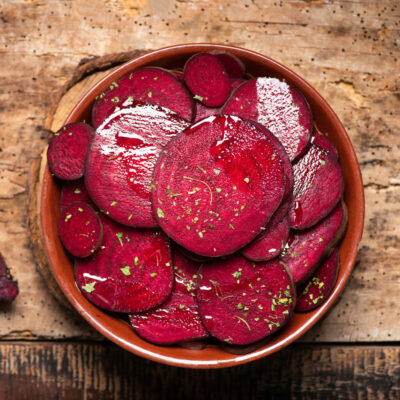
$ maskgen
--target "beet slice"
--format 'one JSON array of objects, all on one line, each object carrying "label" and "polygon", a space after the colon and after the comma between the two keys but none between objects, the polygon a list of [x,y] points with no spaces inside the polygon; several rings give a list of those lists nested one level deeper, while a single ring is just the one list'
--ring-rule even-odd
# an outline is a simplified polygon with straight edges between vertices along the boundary
[{"label": "beet slice", "polygon": [[188,250],[201,255],[215,257],[230,254],[251,241],[267,223],[279,205],[283,195],[285,177],[281,163],[273,146],[256,126],[237,117],[227,116],[213,116],[201,121],[187,129],[170,141],[158,159],[154,172],[153,206],[159,224],[170,237]]},{"label": "beet slice", "polygon": [[187,86],[193,94],[195,99],[201,101],[205,106],[212,107],[218,107],[224,104],[230,93],[231,89],[229,81],[229,77],[223,65],[215,56],[208,53],[197,53],[190,58],[186,63],[184,69],[184,79]]},{"label": "beet slice", "polygon": [[68,181],[64,183],[61,190],[60,205],[61,209],[72,204],[76,202],[83,202],[88,204],[92,206],[92,202],[88,193],[85,186],[83,177],[81,179],[73,181]]},{"label": "beet slice", "polygon": [[9,302],[13,300],[17,296],[19,292],[17,282],[12,279],[10,272],[4,259],[0,253],[0,302]]},{"label": "beet slice", "polygon": [[336,248],[331,255],[315,272],[311,279],[298,288],[297,292],[299,296],[296,304],[295,311],[302,312],[307,312],[319,306],[325,301],[332,291],[336,283],[339,269],[339,264],[338,251]]},{"label": "beet slice", "polygon": [[152,213],[151,194],[153,166],[163,146],[174,136],[188,126],[188,123],[172,111],[155,105],[147,105],[139,104],[133,107],[127,107],[115,112],[107,121],[98,128],[88,153],[85,174],[85,184],[90,196],[99,208],[105,211],[108,216],[125,225],[136,227],[156,227],[157,223]]},{"label": "beet slice", "polygon": [[276,257],[281,253],[286,243],[290,229],[288,218],[286,214],[288,207],[288,202],[284,202],[275,213],[267,225],[259,236],[242,250],[242,255],[243,255],[250,260],[255,261],[267,261]]},{"label": "beet slice", "polygon": [[244,64],[238,57],[231,53],[226,51],[220,50],[214,50],[209,53],[213,55],[221,62],[225,69],[230,79],[237,78],[241,78],[244,76],[246,69]]},{"label": "beet slice", "polygon": [[94,133],[93,128],[87,124],[79,122],[68,124],[55,133],[48,146],[47,155],[48,164],[51,172],[57,177],[64,180],[74,180],[83,177],[85,160],[89,143]]},{"label": "beet slice", "polygon": [[235,91],[222,110],[223,114],[237,115],[243,118],[258,122],[267,127],[280,141],[283,145],[291,161],[297,159],[305,150],[309,142],[312,128],[312,119],[310,109],[302,94],[295,88],[276,78],[264,77],[248,80]]},{"label": "beet slice", "polygon": [[292,231],[289,237],[284,254],[280,258],[289,268],[296,284],[300,284],[310,277],[323,259],[329,255],[342,237],[345,231],[347,223],[347,213],[346,206],[341,201],[329,215],[318,224],[308,230],[300,231]]},{"label": "beet slice", "polygon": [[325,136],[316,129],[314,127],[313,134],[311,139],[311,143],[319,147],[328,152],[331,156],[337,160],[338,160],[338,152],[336,148],[333,143],[329,140],[329,138]]},{"label": "beet slice", "polygon": [[212,336],[227,343],[243,345],[253,343],[266,337],[282,327],[287,322],[291,315],[294,307],[296,294],[292,278],[284,264],[274,260],[266,262],[255,264],[238,255],[234,255],[224,260],[220,260],[205,264],[200,268],[197,292],[197,299],[199,306],[199,310],[203,323]]},{"label": "beet slice", "polygon": [[100,250],[91,257],[84,259],[77,259],[75,263],[75,275],[77,284],[83,294],[92,302],[102,308],[110,311],[132,313],[145,311],[162,303],[168,298],[171,292],[173,283],[173,275],[168,238],[160,231],[128,228],[114,222],[101,214],[104,229],[103,242]]},{"label": "beet slice", "polygon": [[298,229],[305,229],[314,225],[331,212],[341,198],[344,188],[344,181],[342,171],[339,163],[330,156],[327,152],[316,146],[311,145],[307,153],[293,166],[294,178],[295,178],[292,202],[289,208],[289,219],[291,227]]},{"label": "beet slice", "polygon": [[191,341],[197,339],[201,339],[209,336],[202,323],[199,315],[198,308],[195,298],[195,289],[197,278],[197,272],[200,265],[192,262],[186,259],[178,252],[173,252],[173,259],[175,282],[171,295],[168,300],[159,307],[143,313],[131,314],[129,317],[131,323],[137,333],[145,339],[153,343],[166,345],[184,341]]},{"label": "beet slice", "polygon": [[157,105],[168,108],[178,114],[187,121],[191,121],[193,117],[194,103],[189,92],[177,76],[173,73],[167,70],[156,67],[145,67],[126,74],[118,81],[112,83],[106,91],[99,95],[94,104],[92,110],[92,123],[95,128],[99,127],[115,110],[115,106],[120,107],[128,98],[145,103]]},{"label": "beet slice", "polygon": [[94,253],[99,247],[102,241],[103,233],[103,228],[100,220],[96,213],[88,204],[81,202],[77,202],[62,208],[58,228],[60,238],[66,249],[74,256],[84,258]]}]

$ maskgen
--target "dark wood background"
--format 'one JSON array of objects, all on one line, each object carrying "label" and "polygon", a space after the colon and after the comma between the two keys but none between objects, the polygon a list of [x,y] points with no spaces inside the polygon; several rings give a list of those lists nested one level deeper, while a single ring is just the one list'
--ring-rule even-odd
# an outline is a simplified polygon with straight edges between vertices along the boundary
[{"label": "dark wood background", "polygon": [[[397,0],[376,1],[320,0],[295,1],[251,0],[214,1],[162,0],[24,0],[4,0],[0,5],[0,249],[19,283],[21,293],[12,305],[0,305],[0,399],[81,399],[220,398],[293,398],[400,399],[400,326],[399,322],[400,254],[400,124],[398,113],[400,106],[400,5]],[[75,313],[70,311],[50,294],[51,282],[38,273],[39,259],[30,244],[27,225],[29,200],[28,177],[31,166],[44,149],[48,139],[48,128],[57,129],[74,101],[103,74],[95,73],[77,82],[82,65],[94,64],[98,68],[96,57],[139,50],[145,51],[176,43],[209,42],[239,45],[265,54],[288,66],[309,81],[331,104],[344,124],[357,152],[363,175],[366,199],[366,224],[354,273],[342,297],[326,318],[295,344],[275,355],[248,365],[219,371],[195,371],[163,366],[134,356],[105,341]],[[71,86],[60,99],[60,92],[65,85]]]}]

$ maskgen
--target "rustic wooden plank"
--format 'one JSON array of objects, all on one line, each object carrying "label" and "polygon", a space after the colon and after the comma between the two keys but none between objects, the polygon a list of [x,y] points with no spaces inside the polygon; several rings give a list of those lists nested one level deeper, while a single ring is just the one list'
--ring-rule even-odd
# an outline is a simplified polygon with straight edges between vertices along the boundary
[{"label": "rustic wooden plank", "polygon": [[0,398],[5,399],[33,400],[46,398],[69,399],[143,399],[233,399],[330,399],[398,399],[400,395],[400,348],[393,346],[349,346],[295,345],[279,353],[247,365],[220,370],[197,370],[183,369],[161,365],[136,357],[111,344],[75,343],[34,343],[8,342],[0,344]]},{"label": "rustic wooden plank", "polygon": [[138,49],[146,50],[175,43],[208,41],[237,44],[264,53],[292,68],[315,86],[334,108],[346,127],[360,158],[366,191],[366,228],[354,274],[342,298],[327,318],[307,335],[303,340],[332,341],[383,341],[400,340],[400,328],[397,311],[393,312],[399,299],[398,283],[400,207],[400,144],[399,140],[400,123],[396,110],[400,107],[399,46],[399,22],[400,8],[396,0],[370,1],[361,0],[265,1],[189,0],[176,2],[172,0],[91,1],[78,0],[71,2],[4,0],[0,7],[0,111],[0,248],[20,285],[21,294],[12,306],[0,310],[0,337],[36,339],[40,337],[57,338],[82,336],[99,338],[80,318],[62,308],[46,290],[46,285],[35,269],[35,258],[30,250],[26,227],[28,194],[27,189],[27,176],[31,161],[41,153],[47,141],[45,119],[53,99],[71,78],[81,60],[111,53],[123,53]]}]

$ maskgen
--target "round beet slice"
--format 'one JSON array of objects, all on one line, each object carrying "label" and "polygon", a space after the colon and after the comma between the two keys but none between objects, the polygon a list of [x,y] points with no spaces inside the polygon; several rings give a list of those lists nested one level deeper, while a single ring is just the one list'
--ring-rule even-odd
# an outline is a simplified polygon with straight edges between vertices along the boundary
[{"label": "round beet slice", "polygon": [[209,336],[202,323],[199,315],[197,303],[195,299],[195,289],[197,278],[197,272],[200,265],[192,262],[186,259],[178,252],[173,252],[173,259],[175,282],[171,295],[168,300],[159,307],[143,313],[131,314],[129,317],[131,323],[135,330],[141,337],[154,343],[166,345],[184,341],[188,341],[205,338]]},{"label": "round beet slice", "polygon": [[239,255],[233,255],[224,260],[220,260],[204,264],[199,272],[199,277],[197,291],[197,299],[202,320],[210,334],[220,340],[231,344],[242,345],[249,344],[262,339],[278,330],[287,322],[291,315],[294,307],[296,293],[292,278],[284,264],[274,260],[256,264],[249,261]]},{"label": "round beet slice", "polygon": [[242,250],[242,255],[253,261],[267,261],[276,257],[281,253],[286,243],[289,234],[290,228],[287,215],[288,206],[288,202],[284,200],[283,203],[274,214],[270,221],[259,236]]},{"label": "round beet slice", "polygon": [[219,107],[226,101],[230,93],[231,89],[228,75],[222,63],[213,55],[206,53],[197,53],[190,58],[186,63],[184,69],[184,79],[187,86],[193,94],[195,99],[201,101],[205,106],[212,107]]},{"label": "round beet slice", "polygon": [[345,231],[347,223],[347,211],[344,203],[340,202],[331,213],[315,226],[309,229],[301,231],[292,231],[290,235],[284,251],[280,258],[287,266],[291,272],[296,284],[300,284],[310,277],[323,259],[329,255],[342,237]]},{"label": "round beet slice", "polygon": [[309,142],[312,128],[312,121],[311,112],[308,104],[301,93],[295,88],[276,78],[265,77],[261,77],[250,80],[238,87],[222,110],[223,114],[237,115],[243,118],[258,122],[265,126],[277,137],[284,147],[291,161],[297,159],[305,150]]},{"label": "round beet slice", "polygon": [[220,50],[210,51],[210,54],[214,55],[223,65],[228,75],[231,79],[243,78],[246,70],[244,63],[237,57],[231,53],[226,51]]},{"label": "round beet slice", "polygon": [[342,171],[338,162],[325,151],[317,146],[311,145],[307,153],[293,166],[294,180],[294,186],[292,202],[289,208],[289,219],[291,227],[297,229],[305,229],[313,226],[329,214],[339,201],[343,193],[344,187],[344,180]]},{"label": "round beet slice", "polygon": [[73,181],[66,181],[63,185],[61,191],[60,204],[60,208],[62,209],[67,206],[73,203],[77,202],[81,202],[88,203],[90,206],[92,202],[88,193],[85,186],[83,178]]},{"label": "round beet slice", "polygon": [[96,213],[88,204],[81,202],[77,202],[62,208],[58,228],[60,238],[64,246],[70,253],[76,257],[87,257],[92,254],[97,250],[101,243],[103,235],[103,228],[100,220]]},{"label": "round beet slice", "polygon": [[147,105],[139,104],[133,107],[127,107],[115,112],[107,121],[98,128],[89,150],[86,163],[85,178],[85,184],[90,196],[99,208],[105,211],[108,216],[123,224],[134,227],[156,227],[157,223],[152,213],[151,199],[152,175],[154,165],[162,147],[174,136],[188,126],[188,123],[172,111],[155,105]]},{"label": "round beet slice", "polygon": [[145,311],[162,303],[168,298],[171,292],[173,283],[173,275],[168,238],[160,231],[132,229],[116,223],[101,215],[104,227],[104,236],[101,249],[91,257],[83,260],[75,260],[75,276],[77,284],[83,294],[92,302],[102,308],[110,311],[132,313]]},{"label": "round beet slice", "polygon": [[334,287],[337,279],[339,268],[338,250],[336,248],[331,255],[316,271],[311,279],[298,288],[297,292],[299,296],[296,304],[295,311],[302,312],[307,312],[317,307],[325,301],[330,294]]},{"label": "round beet slice", "polygon": [[74,180],[83,177],[85,160],[89,144],[94,132],[93,128],[89,125],[84,123],[72,123],[66,125],[56,132],[49,144],[47,152],[47,158],[49,167],[52,173],[57,177],[64,180]]},{"label": "round beet slice", "polygon": [[92,122],[95,128],[99,126],[114,112],[116,107],[121,107],[128,98],[145,103],[158,105],[169,109],[175,112],[187,121],[191,121],[193,117],[194,105],[193,99],[189,92],[178,77],[173,73],[167,70],[156,67],[144,67],[127,74],[117,81],[112,83],[106,91],[99,95],[94,104],[92,110]]},{"label": "round beet slice", "polygon": [[205,118],[216,115],[220,114],[220,108],[207,107],[200,102],[196,102],[196,113],[195,117],[194,122],[197,122]]},{"label": "round beet slice", "polygon": [[152,192],[153,206],[159,225],[175,241],[192,252],[205,256],[215,257],[230,254],[247,244],[260,232],[260,228],[265,226],[282,200],[285,180],[284,172],[280,159],[271,143],[256,126],[237,117],[227,116],[214,116],[203,120],[187,129],[170,141],[159,157],[154,172],[154,188]]}]

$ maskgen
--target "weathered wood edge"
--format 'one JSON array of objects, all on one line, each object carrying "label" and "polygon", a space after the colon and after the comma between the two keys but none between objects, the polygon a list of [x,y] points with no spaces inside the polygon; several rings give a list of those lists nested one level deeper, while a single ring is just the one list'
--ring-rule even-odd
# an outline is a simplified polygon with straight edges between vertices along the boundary
[{"label": "weathered wood edge", "polygon": [[38,342],[34,343],[14,342],[2,342],[0,346],[0,398],[14,398],[31,400],[47,398],[56,398],[60,400],[75,398],[100,399],[111,399],[115,400],[133,398],[138,399],[222,399],[329,399],[333,398],[350,399],[398,399],[400,395],[400,346],[294,345],[270,356],[246,365],[218,370],[193,370],[159,365],[131,354],[110,343],[60,342]]}]

